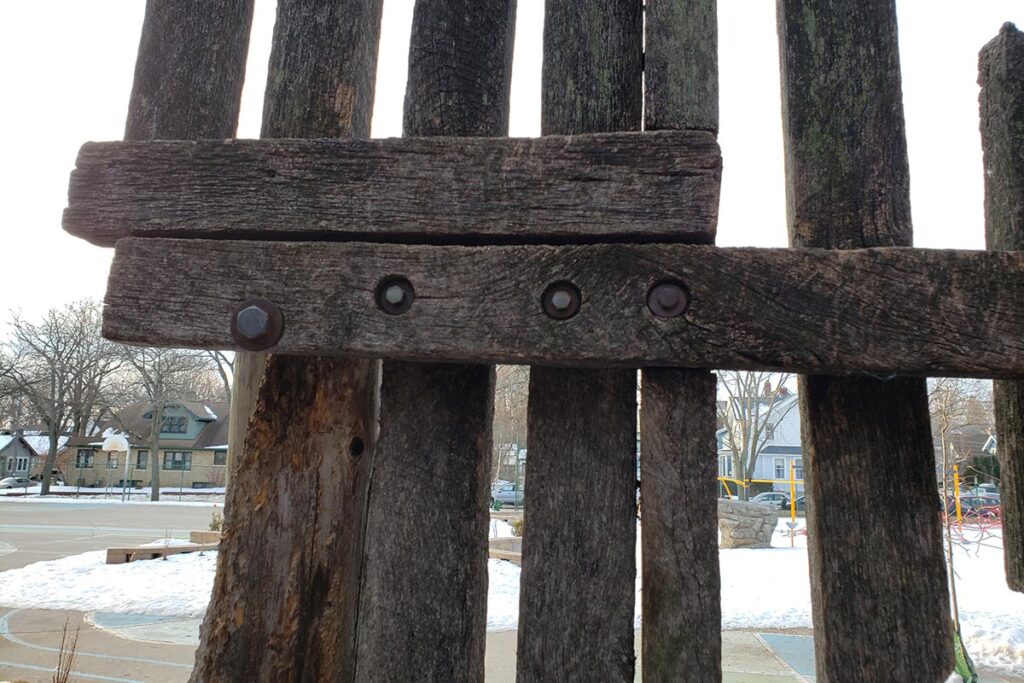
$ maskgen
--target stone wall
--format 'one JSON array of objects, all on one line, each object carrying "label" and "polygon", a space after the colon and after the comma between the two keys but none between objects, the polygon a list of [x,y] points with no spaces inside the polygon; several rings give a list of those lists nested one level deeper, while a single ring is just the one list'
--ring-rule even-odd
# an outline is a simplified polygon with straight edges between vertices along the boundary
[{"label": "stone wall", "polygon": [[718,499],[718,516],[721,535],[720,548],[767,548],[771,546],[771,539],[777,525],[779,517],[773,506],[745,501]]}]

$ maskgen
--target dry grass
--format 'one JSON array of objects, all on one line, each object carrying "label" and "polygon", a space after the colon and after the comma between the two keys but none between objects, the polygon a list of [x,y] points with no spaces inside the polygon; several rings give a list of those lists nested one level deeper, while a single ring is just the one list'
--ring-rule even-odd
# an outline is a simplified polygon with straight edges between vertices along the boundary
[{"label": "dry grass", "polygon": [[76,626],[72,630],[70,626],[70,618],[67,618],[64,624],[58,658],[58,662],[52,678],[53,683],[68,683],[75,658],[80,627]]}]

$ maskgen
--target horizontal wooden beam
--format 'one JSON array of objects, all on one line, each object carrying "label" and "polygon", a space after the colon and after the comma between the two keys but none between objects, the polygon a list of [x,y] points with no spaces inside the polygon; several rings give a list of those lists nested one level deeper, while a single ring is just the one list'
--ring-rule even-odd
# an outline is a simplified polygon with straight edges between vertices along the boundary
[{"label": "horizontal wooden beam", "polygon": [[[118,242],[106,300],[104,332],[108,338],[132,343],[203,348],[238,348],[231,335],[231,314],[242,301],[259,296],[278,304],[283,314],[283,333],[273,350],[293,354],[338,354],[420,360],[607,366],[665,365],[730,369],[782,369],[807,373],[940,375],[1024,377],[1024,252],[945,251],[901,248],[849,250],[722,248],[688,245],[527,245],[466,247],[356,243],[310,243],[127,238]],[[652,285],[665,281],[679,283],[689,292],[689,308],[679,317],[657,317],[647,306]],[[557,320],[544,311],[541,298],[551,283],[571,282],[582,297],[577,315]],[[397,277],[408,279],[416,298],[404,313],[386,313],[378,303],[378,286]]]},{"label": "horizontal wooden beam", "polygon": [[81,150],[71,178],[64,229],[103,247],[125,236],[330,240],[402,241],[424,243],[576,243],[618,241],[713,243],[717,221],[721,168],[720,152],[714,136],[701,130],[543,137],[526,139],[437,137],[366,140],[225,140],[86,143]]}]

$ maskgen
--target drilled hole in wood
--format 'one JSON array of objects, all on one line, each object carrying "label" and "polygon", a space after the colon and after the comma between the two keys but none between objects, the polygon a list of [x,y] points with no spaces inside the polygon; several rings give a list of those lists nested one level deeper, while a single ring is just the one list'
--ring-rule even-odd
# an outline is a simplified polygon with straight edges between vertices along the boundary
[{"label": "drilled hole in wood", "polygon": [[356,437],[351,440],[349,447],[349,452],[352,457],[359,457],[365,451],[365,445],[363,439]]}]

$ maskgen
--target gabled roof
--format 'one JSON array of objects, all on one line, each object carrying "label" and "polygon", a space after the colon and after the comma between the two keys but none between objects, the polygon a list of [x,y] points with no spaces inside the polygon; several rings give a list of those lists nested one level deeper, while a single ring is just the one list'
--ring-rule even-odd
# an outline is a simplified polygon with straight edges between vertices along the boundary
[{"label": "gabled roof", "polygon": [[40,455],[23,436],[8,434],[0,434],[0,452],[2,452],[16,442],[20,442],[29,451],[31,455]]},{"label": "gabled roof", "polygon": [[[182,448],[190,448],[205,449],[226,444],[228,440],[229,416],[230,402],[222,401],[205,402],[191,401],[169,401],[166,406],[180,406],[196,417],[201,422],[205,423],[194,440],[169,438],[165,433],[160,442],[173,442]],[[130,440],[133,447],[147,447],[141,440],[149,434],[151,417],[151,403],[141,402],[127,407],[118,412],[118,419],[107,423],[101,435],[90,437],[83,444],[68,444],[97,446],[101,444],[104,437],[111,432],[122,432],[126,429],[133,436]]]}]

